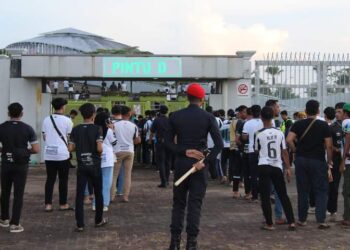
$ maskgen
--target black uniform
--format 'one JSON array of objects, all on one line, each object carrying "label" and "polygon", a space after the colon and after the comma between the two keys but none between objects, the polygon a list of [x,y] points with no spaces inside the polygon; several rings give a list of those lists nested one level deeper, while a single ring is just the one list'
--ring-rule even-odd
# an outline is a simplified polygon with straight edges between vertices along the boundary
[{"label": "black uniform", "polygon": [[[206,163],[213,159],[215,159],[223,147],[223,143],[215,117],[211,114],[201,109],[196,104],[191,104],[186,108],[174,113],[170,118],[170,129],[166,139],[166,144],[173,154],[176,154],[174,180],[177,180],[190,169],[197,161],[194,159],[186,157],[186,150],[191,149],[196,149],[202,151],[206,148],[208,132],[212,137],[215,145],[207,159]],[[208,177],[208,167],[191,175],[182,183],[177,187],[174,186],[173,193],[173,203],[171,229],[172,235],[180,235],[182,231],[186,204],[186,199],[188,204],[187,223],[187,232],[188,236],[194,237],[198,236],[202,201],[205,195]],[[177,136],[177,144],[174,143],[175,136]]]},{"label": "black uniform", "polygon": [[[332,213],[336,213],[337,211],[338,192],[341,176],[340,171],[339,173],[339,168],[341,161],[342,158],[340,153],[333,151],[333,168],[331,169],[333,178],[333,181],[329,183],[328,203],[327,208],[328,212]],[[342,150],[343,134],[341,121],[336,121],[330,125],[330,127],[333,143],[333,147]]]},{"label": "black uniform", "polygon": [[27,148],[29,143],[33,145],[38,143],[36,135],[31,126],[19,121],[8,121],[0,125],[0,141],[2,144],[1,165],[1,220],[9,220],[9,205],[12,183],[14,187],[14,195],[12,213],[12,217],[10,223],[12,225],[19,225],[20,218],[23,201],[23,196],[26,182],[30,152]]},{"label": "black uniform", "polygon": [[168,184],[169,180],[171,160],[171,156],[170,152],[166,148],[164,144],[165,136],[167,131],[169,131],[170,127],[169,118],[162,114],[160,116],[155,119],[153,123],[151,128],[151,132],[156,134],[156,142],[155,146],[156,150],[155,154],[157,167],[159,170],[161,182],[161,186],[165,186]]}]

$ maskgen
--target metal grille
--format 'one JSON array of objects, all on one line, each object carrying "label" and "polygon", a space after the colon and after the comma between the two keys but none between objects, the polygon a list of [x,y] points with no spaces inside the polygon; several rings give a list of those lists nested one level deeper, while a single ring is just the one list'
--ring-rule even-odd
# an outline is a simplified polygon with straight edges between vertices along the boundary
[{"label": "metal grille", "polygon": [[321,113],[326,106],[333,106],[339,101],[350,102],[350,58],[349,54],[338,54],[328,55],[300,53],[273,53],[268,55],[262,60],[256,61],[255,66],[254,75],[252,79],[253,89],[253,102],[263,106],[268,99],[278,99],[282,109],[286,109],[290,112],[303,111],[308,100],[315,99],[319,101],[321,105]]}]

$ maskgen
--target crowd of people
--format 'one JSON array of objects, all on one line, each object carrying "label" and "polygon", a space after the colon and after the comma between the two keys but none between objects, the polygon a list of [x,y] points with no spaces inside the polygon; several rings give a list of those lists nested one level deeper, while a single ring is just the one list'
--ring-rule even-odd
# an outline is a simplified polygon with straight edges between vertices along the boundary
[{"label": "crowd of people", "polygon": [[[186,205],[188,207],[187,220],[187,249],[196,249],[201,207],[206,190],[208,176],[232,187],[232,198],[246,200],[254,204],[260,202],[265,221],[261,228],[270,231],[275,229],[274,225],[288,225],[288,229],[294,231],[297,226],[306,226],[308,213],[315,213],[319,229],[331,228],[326,220],[327,212],[333,222],[336,218],[340,180],[344,174],[344,211],[342,225],[350,227],[350,103],[338,103],[333,107],[327,107],[323,112],[325,118],[321,118],[319,102],[311,99],[306,103],[305,112],[298,112],[291,120],[286,110],[281,111],[278,100],[268,100],[263,108],[256,104],[249,107],[242,105],[235,109],[213,111],[210,106],[203,110],[205,91],[199,84],[190,84],[186,90],[190,104],[187,108],[168,114],[168,108],[162,104],[158,111],[146,111],[144,116],[135,116],[128,106],[114,105],[110,111],[104,108],[95,109],[93,104],[85,103],[78,109],[84,121],[73,128],[73,120],[79,113],[73,109],[66,117],[66,99],[56,98],[52,100],[53,114],[44,119],[41,130],[44,142],[44,157],[47,176],[45,186],[45,212],[54,212],[53,191],[57,175],[59,184],[59,210],[75,210],[76,231],[84,232],[84,204],[90,204],[95,213],[95,227],[104,226],[109,221],[102,215],[119,195],[121,202],[129,203],[132,184],[132,171],[135,158],[148,167],[155,163],[160,179],[159,189],[169,187],[170,174],[174,170],[174,182],[193,167],[193,172],[181,185],[174,186],[170,249],[179,249]],[[0,125],[0,141],[2,145],[1,184],[1,212],[0,227],[10,227],[10,232],[21,232],[25,229],[19,224],[30,154],[37,154],[40,150],[35,131],[28,125],[20,121],[23,115],[23,107],[18,103],[11,103],[8,108],[9,120]],[[69,169],[73,167],[72,160],[73,151],[77,161],[77,175],[75,208],[67,203]],[[292,205],[288,195],[285,179],[290,183],[293,165],[295,169],[298,220],[295,220]],[[14,188],[14,200],[11,218],[9,211],[9,203],[12,184]],[[271,200],[275,201],[274,220],[272,215]]]}]

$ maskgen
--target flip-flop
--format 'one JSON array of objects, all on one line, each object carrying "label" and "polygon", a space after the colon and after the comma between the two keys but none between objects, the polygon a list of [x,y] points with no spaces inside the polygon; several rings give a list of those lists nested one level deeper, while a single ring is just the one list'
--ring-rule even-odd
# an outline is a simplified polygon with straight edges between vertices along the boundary
[{"label": "flip-flop", "polygon": [[104,218],[103,218],[101,222],[97,224],[95,224],[95,227],[102,227],[108,223],[108,219]]},{"label": "flip-flop", "polygon": [[69,207],[65,208],[59,208],[59,211],[72,211],[76,210],[72,207]]}]

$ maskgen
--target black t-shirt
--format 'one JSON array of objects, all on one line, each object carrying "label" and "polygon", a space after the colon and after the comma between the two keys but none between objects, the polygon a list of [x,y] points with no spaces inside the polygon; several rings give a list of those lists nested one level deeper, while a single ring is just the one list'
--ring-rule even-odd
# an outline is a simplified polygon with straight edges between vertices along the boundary
[{"label": "black t-shirt", "polygon": [[156,133],[156,137],[158,142],[160,143],[164,141],[165,136],[167,132],[170,128],[170,123],[168,117],[165,116],[165,115],[161,115],[155,119],[152,125],[151,130],[152,133]]},{"label": "black t-shirt", "polygon": [[[236,135],[241,136],[242,136],[243,132],[243,128],[245,123],[245,121],[240,119],[237,121],[236,128]],[[245,142],[244,141],[243,143],[241,139],[242,144],[241,144],[240,148],[239,146],[240,151],[244,152],[248,152],[248,147],[249,143]]]},{"label": "black t-shirt", "polygon": [[342,127],[342,123],[337,121],[336,121],[330,125],[330,128],[333,142],[333,146],[339,149],[342,148],[343,134]]},{"label": "black t-shirt", "polygon": [[[317,159],[323,161],[325,160],[325,151],[324,142],[325,138],[331,137],[331,133],[328,124],[324,121],[316,120],[305,136],[302,141],[297,143],[296,154],[298,156],[309,158]],[[313,119],[302,119],[304,120],[297,121],[292,127],[290,131],[295,133],[299,139],[302,136],[309,125]]]},{"label": "black t-shirt", "polygon": [[75,127],[74,127],[71,133],[70,138],[70,143],[75,144],[77,160],[78,162],[78,166],[82,167],[87,166],[100,166],[101,159],[99,154],[97,151],[97,142],[103,142],[102,130],[99,126],[92,124],[81,124]]},{"label": "black t-shirt", "polygon": [[2,162],[10,163],[13,162],[12,154],[15,150],[22,149],[28,149],[28,144],[34,144],[38,143],[36,135],[32,127],[20,121],[6,121],[0,125],[0,141],[2,144],[2,152],[1,156]]}]

